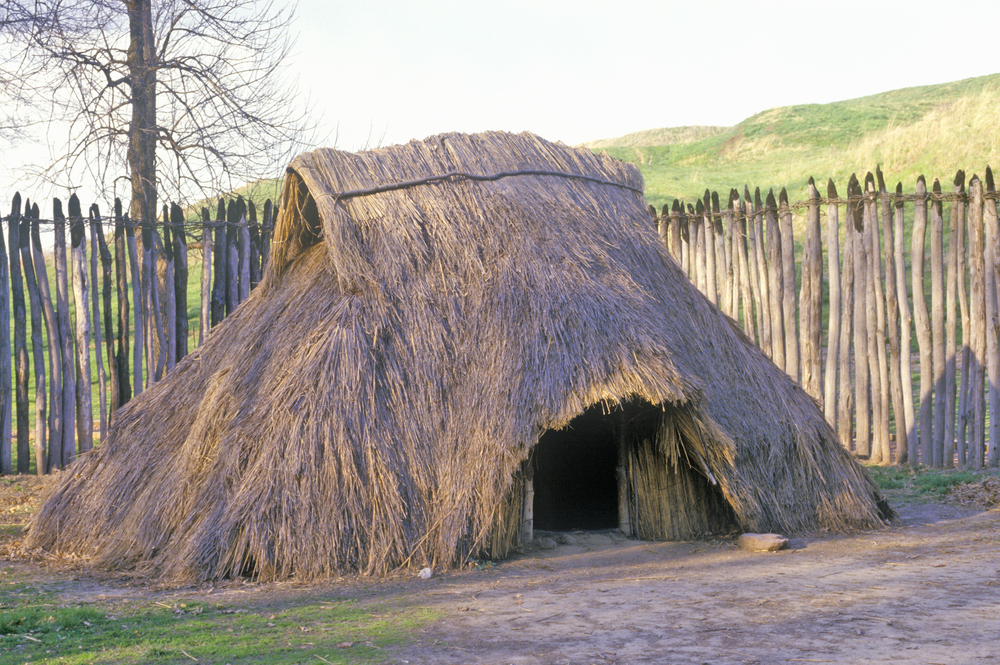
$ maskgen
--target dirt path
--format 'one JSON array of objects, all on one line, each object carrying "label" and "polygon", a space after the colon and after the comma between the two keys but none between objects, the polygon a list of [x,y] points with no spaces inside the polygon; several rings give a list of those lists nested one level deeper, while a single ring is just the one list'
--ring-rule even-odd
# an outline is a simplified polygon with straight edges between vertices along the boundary
[{"label": "dirt path", "polygon": [[[350,596],[385,607],[431,606],[444,618],[422,629],[410,644],[382,651],[388,663],[499,664],[692,663],[1000,663],[1000,508],[981,510],[948,503],[894,503],[902,518],[892,528],[854,535],[814,534],[792,540],[792,549],[770,554],[742,552],[730,541],[675,543],[636,542],[604,534],[576,535],[571,543],[532,552],[493,568],[448,573],[426,580],[400,577],[384,581],[352,578],[307,585],[292,583],[262,585],[233,582],[210,588],[167,589],[119,578],[96,577],[79,568],[1,560],[0,581],[50,580],[64,602],[224,601],[246,606],[300,601],[306,597]],[[22,522],[31,502],[8,491],[4,510]]]},{"label": "dirt path", "polygon": [[414,663],[848,663],[1000,663],[1000,510],[985,512],[938,504],[902,506],[902,522],[887,530],[853,536],[821,536],[793,539],[791,550],[768,554],[747,553],[728,543],[636,543],[599,547],[564,546],[508,563],[492,575],[468,574],[439,579],[424,599],[448,609],[451,617],[435,626],[422,646],[408,650],[399,660]]}]

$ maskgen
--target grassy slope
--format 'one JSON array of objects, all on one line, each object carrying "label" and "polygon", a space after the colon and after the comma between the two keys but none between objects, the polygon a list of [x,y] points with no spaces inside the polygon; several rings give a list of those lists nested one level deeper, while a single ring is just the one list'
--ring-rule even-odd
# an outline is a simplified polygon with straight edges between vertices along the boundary
[{"label": "grassy slope", "polygon": [[1000,163],[1000,74],[937,85],[911,88],[828,104],[812,104],[771,109],[747,119],[732,128],[676,128],[641,132],[624,137],[593,142],[587,145],[639,166],[646,180],[647,200],[658,208],[678,197],[690,201],[703,195],[706,186],[724,194],[731,187],[787,188],[792,200],[804,199],[806,181],[813,175],[825,195],[823,184],[830,177],[843,190],[852,171],[862,174],[880,164],[891,186],[900,180],[910,192],[919,174],[949,182],[957,169],[982,173],[986,166]]}]

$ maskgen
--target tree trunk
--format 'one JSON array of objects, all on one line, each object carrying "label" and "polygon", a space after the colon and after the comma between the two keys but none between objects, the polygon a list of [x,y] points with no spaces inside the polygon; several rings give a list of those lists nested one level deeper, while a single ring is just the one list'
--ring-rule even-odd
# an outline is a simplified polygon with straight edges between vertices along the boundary
[{"label": "tree trunk", "polygon": [[156,161],[155,154],[157,138],[156,107],[156,59],[152,17],[152,0],[125,0],[129,20],[130,40],[126,56],[131,92],[132,114],[128,131],[129,141],[127,160],[131,185],[131,215],[133,220],[140,223],[150,223],[156,216]]}]

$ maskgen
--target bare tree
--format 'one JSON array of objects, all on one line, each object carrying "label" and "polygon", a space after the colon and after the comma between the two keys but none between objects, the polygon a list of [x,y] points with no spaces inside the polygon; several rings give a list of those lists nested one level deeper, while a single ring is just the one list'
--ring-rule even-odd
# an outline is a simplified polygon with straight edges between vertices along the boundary
[{"label": "bare tree", "polygon": [[269,173],[300,148],[311,126],[294,87],[284,80],[282,64],[290,49],[288,34],[294,8],[264,0],[0,0],[0,81],[7,96],[35,102],[48,120],[47,141],[52,144],[55,132],[66,132],[61,149],[38,172],[44,179],[60,186],[79,186],[84,178],[90,179],[101,195],[125,194],[106,190],[124,185],[121,173],[127,174],[132,219],[154,220],[158,191],[179,200],[214,193]]}]

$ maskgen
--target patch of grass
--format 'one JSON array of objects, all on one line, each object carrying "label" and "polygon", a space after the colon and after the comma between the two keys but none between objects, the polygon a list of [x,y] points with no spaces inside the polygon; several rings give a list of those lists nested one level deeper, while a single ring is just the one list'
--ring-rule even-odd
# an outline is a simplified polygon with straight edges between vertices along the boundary
[{"label": "patch of grass", "polygon": [[319,662],[342,663],[378,663],[387,659],[384,649],[413,641],[416,630],[438,618],[438,611],[397,600],[394,604],[365,602],[354,598],[320,599],[313,596],[263,604],[211,604],[202,602],[98,601],[60,605],[57,594],[36,584],[0,584],[0,664],[31,661],[75,663],[153,663],[210,662],[245,663],[253,662],[284,663]]},{"label": "patch of grass", "polygon": [[869,474],[886,496],[891,499],[910,501],[936,501],[946,496],[952,488],[977,482],[990,473],[989,471],[976,472],[967,470],[949,469],[930,469],[922,467],[914,468],[906,466],[880,466],[870,465],[865,467]]}]

